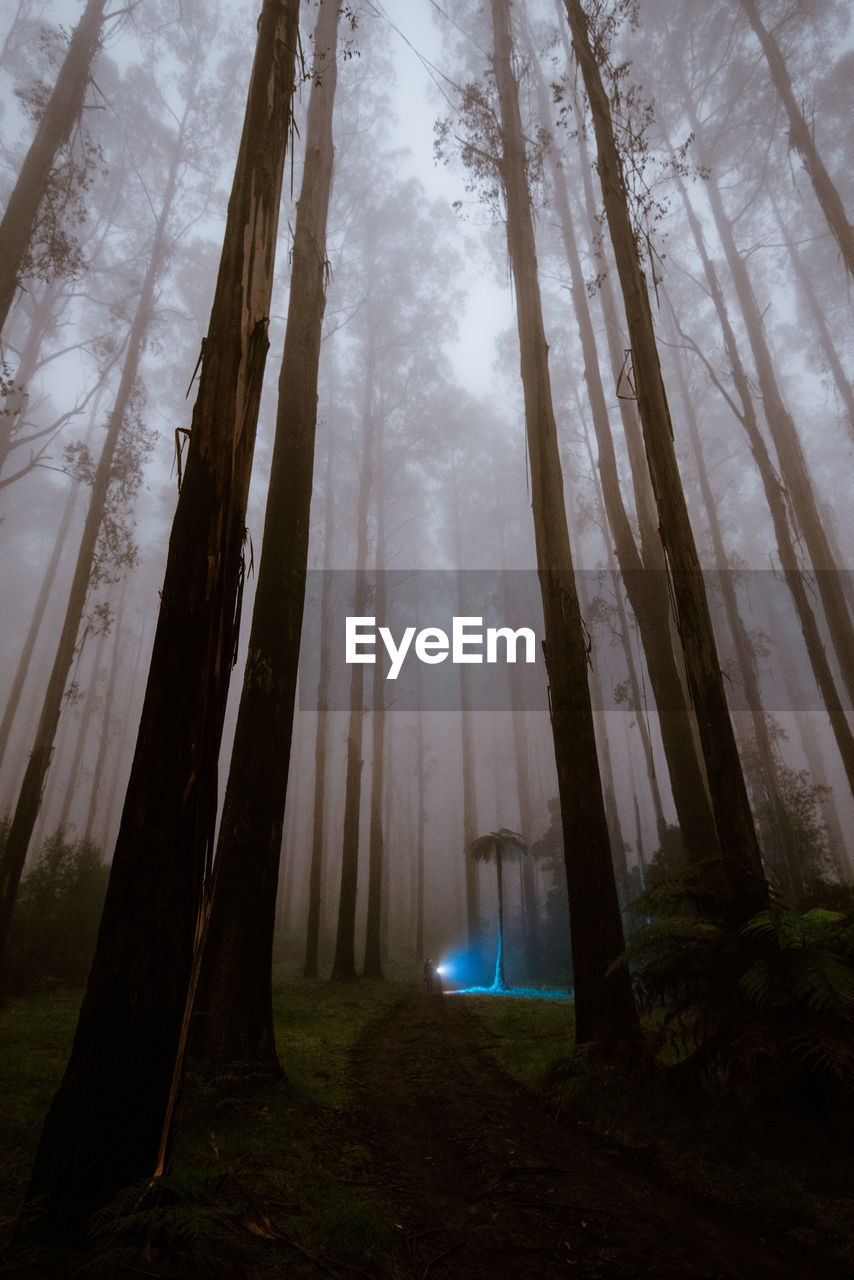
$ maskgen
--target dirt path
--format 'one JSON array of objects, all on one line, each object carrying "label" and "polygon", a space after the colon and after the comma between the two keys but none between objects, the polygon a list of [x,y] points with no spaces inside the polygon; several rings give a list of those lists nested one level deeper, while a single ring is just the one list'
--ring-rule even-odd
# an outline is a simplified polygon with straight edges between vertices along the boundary
[{"label": "dirt path", "polygon": [[666,1181],[609,1152],[578,1129],[552,1119],[533,1096],[515,1084],[486,1053],[486,1032],[460,1000],[411,994],[369,1029],[356,1049],[353,1065],[358,1097],[359,1126],[375,1157],[371,1177],[394,1202],[412,1277],[421,1280],[496,1280],[524,1278],[578,1277],[582,1280],[810,1280],[833,1273],[786,1256],[774,1243],[668,1186]]}]

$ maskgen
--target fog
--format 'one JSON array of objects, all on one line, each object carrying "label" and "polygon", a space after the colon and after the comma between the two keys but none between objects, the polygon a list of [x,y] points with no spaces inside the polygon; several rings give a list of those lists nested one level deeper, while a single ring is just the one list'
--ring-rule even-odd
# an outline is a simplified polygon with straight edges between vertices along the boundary
[{"label": "fog", "polygon": [[[308,561],[310,580],[290,760],[276,912],[276,956],[302,967],[317,820],[322,812],[319,974],[329,976],[339,916],[348,742],[359,719],[361,771],[355,935],[358,966],[364,949],[372,845],[382,836],[381,948],[388,971],[414,973],[424,957],[495,945],[496,865],[469,862],[470,842],[502,827],[521,834],[530,855],[506,870],[505,964],[511,980],[572,986],[555,764],[532,507],[534,501],[501,173],[488,5],[358,0],[342,21]],[[630,213],[650,295],[682,484],[713,618],[719,659],[768,880],[797,909],[816,901],[816,885],[846,886],[852,877],[852,781],[793,603],[791,575],[800,576],[844,724],[851,725],[852,532],[847,518],[854,433],[849,276],[759,43],[740,6],[641,0],[608,33],[614,117],[626,172]],[[3,333],[0,705],[5,706],[0,811],[13,818],[43,712],[99,455],[117,396],[158,220],[170,200],[139,366],[128,401],[23,878],[51,836],[92,841],[108,863],[116,845],[148,674],[170,534],[214,290],[255,39],[255,7],[148,0],[106,20],[81,116],[59,154]],[[596,142],[559,4],[513,4],[518,82],[568,528],[584,627],[598,756],[620,904],[632,901],[679,820],[644,645],[620,571],[619,539],[628,536],[650,574],[648,482],[633,469],[623,420],[637,409],[628,335],[595,162]],[[218,756],[220,806],[229,772],[264,525],[318,6],[302,4],[302,57],[280,219],[265,376],[248,503],[240,636]],[[854,206],[850,6],[770,1],[762,6],[817,149],[845,209]],[[11,193],[81,6],[22,0],[1,19],[2,195]],[[394,630],[450,627],[454,615],[535,632],[535,663],[425,663],[413,649],[394,687],[380,646],[353,711],[341,623],[356,612]],[[577,309],[588,307],[627,534],[614,531]],[[796,560],[785,566],[732,356],[737,353]],[[562,183],[583,284],[573,279],[555,183]],[[806,486],[829,551],[819,564],[810,531]],[[316,696],[325,651],[339,667],[332,691]],[[739,292],[725,240],[729,234],[753,301]],[[686,684],[675,618],[660,617]],[[841,591],[840,621],[828,621],[830,577]],[[325,582],[336,599],[334,626],[320,616]],[[364,609],[355,606],[360,571],[372,574]],[[525,602],[511,618],[506,593],[515,580]],[[326,731],[322,780],[315,746],[321,723]],[[382,793],[370,800],[382,741]],[[613,366],[609,328],[623,367]]]}]

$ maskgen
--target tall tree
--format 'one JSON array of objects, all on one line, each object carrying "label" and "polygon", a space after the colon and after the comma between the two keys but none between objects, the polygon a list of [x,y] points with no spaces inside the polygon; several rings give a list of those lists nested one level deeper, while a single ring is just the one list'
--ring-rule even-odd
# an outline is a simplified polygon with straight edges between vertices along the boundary
[{"label": "tall tree", "polygon": [[677,178],[677,184],[723,337],[724,347],[737,400],[731,396],[700,349],[694,346],[714,383],[745,430],[753,458],[760,476],[772,522],[777,554],[793,603],[813,673],[825,706],[849,784],[854,792],[854,737],[833,674],[798,557],[790,514],[791,505],[760,428],[749,381],[717,271],[708,251],[699,220],[681,178]]},{"label": "tall tree", "polygon": [[100,44],[106,0],[89,0],[74,32],[51,94],[0,223],[0,334],[3,329],[19,283],[22,264],[58,152],[67,143],[83,109],[84,98],[90,82],[92,63]]},{"label": "tall tree", "polygon": [[732,279],[746,330],[761,393],[764,413],[777,456],[781,476],[815,576],[834,650],[849,697],[854,701],[854,626],[845,596],[841,574],[822,517],[819,500],[802,446],[800,436],[780,386],[760,307],[745,257],[737,245],[733,223],[726,211],[717,175],[711,171],[706,133],[680,66],[679,71],[686,111],[695,139],[700,160],[710,172],[705,186],[714,221]]},{"label": "tall tree", "polygon": [[[715,856],[718,852],[710,804],[699,761],[693,747],[691,712],[672,644],[671,609],[664,558],[653,516],[644,503],[638,502],[638,517],[642,535],[639,551],[623,498],[585,279],[569,205],[566,179],[553,141],[549,148],[556,204],[562,240],[571,274],[571,293],[581,343],[586,391],[590,404],[597,447],[599,480],[621,575],[639,630],[657,710],[674,801],[686,849],[695,861]],[[540,114],[546,127],[552,125],[543,75],[535,69]],[[633,434],[634,424],[627,425],[627,432]]]},{"label": "tall tree", "polygon": [[[327,762],[329,741],[327,703],[329,684],[329,658],[327,646],[322,646],[318,684],[318,704],[314,758],[315,764],[312,827],[312,849],[309,873],[309,894],[306,925],[306,945],[303,972],[304,978],[315,979],[318,975],[324,850]],[[324,572],[321,593],[321,635],[329,635],[332,585],[332,547],[334,504],[332,490],[332,452],[331,441],[327,451],[324,492]]]},{"label": "tall tree", "polygon": [[42,1235],[79,1232],[89,1212],[127,1184],[162,1167],[180,1068],[180,1055],[206,866],[210,855],[216,809],[216,769],[237,628],[237,609],[246,504],[264,366],[282,178],[291,117],[298,24],[298,0],[265,0],[258,25],[258,40],[192,426],[186,470],[173,525],[147,689],[95,956],[68,1066],[47,1117],[35,1161],[29,1195]]},{"label": "tall tree", "polygon": [[606,215],[625,303],[640,416],[675,602],[678,629],[685,657],[689,687],[696,714],[730,905],[736,913],[749,914],[767,903],[767,887],[746,787],[727,705],[704,584],[675,455],[672,424],[660,367],[650,304],[631,219],[621,158],[616,144],[610,107],[586,14],[578,0],[565,0],[566,14],[592,114],[597,145],[598,169]]},{"label": "tall tree", "polygon": [[272,1017],[272,952],[278,877],[293,723],[297,671],[304,602],[316,430],[318,373],[327,276],[326,226],[333,167],[332,119],[337,77],[338,0],[324,0],[318,11],[306,132],[304,171],[295,224],[291,281],[272,464],[257,585],[246,664],[217,847],[213,900],[201,976],[193,1053],[210,1066],[240,1062],[254,1069],[277,1070]]},{"label": "tall tree", "polygon": [[817,147],[813,133],[797,103],[786,63],[774,36],[763,23],[755,0],[740,0],[740,4],[763,50],[774,87],[785,109],[789,122],[789,145],[798,152],[813,184],[816,196],[831,230],[838,243],[846,269],[850,277],[854,278],[854,229],[849,222],[838,190],[829,175]]},{"label": "tall tree", "polygon": [[624,944],[595,739],[594,724],[588,684],[586,647],[572,564],[542,311],[527,164],[517,84],[514,74],[509,0],[492,0],[493,60],[500,111],[501,154],[497,166],[506,201],[508,249],[515,288],[538,566],[545,624],[546,663],[550,687],[552,726],[565,845],[575,987],[576,1028],[579,1041],[595,1041],[604,1047],[631,1041],[638,1033],[637,1017],[627,976],[607,971]]}]

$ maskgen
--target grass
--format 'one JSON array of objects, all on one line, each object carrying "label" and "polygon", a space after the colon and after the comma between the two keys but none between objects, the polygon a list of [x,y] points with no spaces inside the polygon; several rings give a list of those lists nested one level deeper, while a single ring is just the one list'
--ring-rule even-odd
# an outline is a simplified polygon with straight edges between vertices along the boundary
[{"label": "grass", "polygon": [[82,992],[62,992],[55,994],[10,999],[0,1010],[0,1146],[4,1153],[0,1168],[0,1229],[15,1216],[25,1193],[31,1165],[45,1112],[61,1078],[72,1041]]},{"label": "grass", "polygon": [[574,1050],[572,1010],[557,1002],[482,996],[462,996],[493,1036],[492,1052],[504,1069],[527,1087],[543,1094],[554,1109],[665,1171],[683,1185],[743,1216],[768,1224],[771,1230],[850,1268],[854,1263],[854,1200],[850,1176],[854,1116],[835,1113],[831,1119],[791,1112],[746,1112],[733,1098],[677,1095],[660,1065],[621,1067],[596,1062],[582,1049]]},{"label": "grass", "polygon": [[[101,1215],[85,1257],[44,1262],[29,1254],[11,1274],[26,1277],[67,1275],[107,1280],[142,1272],[164,1277],[239,1276],[243,1280],[283,1274],[297,1280],[323,1274],[393,1280],[395,1271],[392,1210],[375,1196],[364,1175],[368,1156],[354,1136],[347,1110],[351,1098],[346,1068],[351,1048],[366,1027],[402,994],[402,986],[392,983],[316,984],[291,979],[277,984],[274,1005],[277,1042],[286,1077],[280,1082],[249,1094],[236,1082],[188,1080],[171,1172],[151,1190],[142,1184],[121,1194]],[[2,1177],[2,1212],[7,1234],[24,1194],[42,1118],[60,1079],[73,1034],[80,994],[68,993],[15,1000],[0,1011],[2,1109],[0,1113],[0,1144],[8,1154]]]},{"label": "grass", "polygon": [[528,1087],[535,1090],[542,1088],[543,1082],[555,1065],[567,1056],[574,1044],[574,1008],[571,1001],[497,995],[464,995],[453,998],[464,1000],[468,1008],[483,1021],[494,1038],[492,1052],[505,1070]]}]

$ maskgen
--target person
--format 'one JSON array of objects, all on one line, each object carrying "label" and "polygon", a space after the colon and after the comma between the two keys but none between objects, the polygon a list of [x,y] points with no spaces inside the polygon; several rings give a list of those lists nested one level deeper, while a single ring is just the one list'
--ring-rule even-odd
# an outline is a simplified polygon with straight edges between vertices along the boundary
[{"label": "person", "polygon": [[434,987],[434,971],[432,959],[428,957],[424,962],[423,973],[424,986],[427,994],[432,994]]}]

